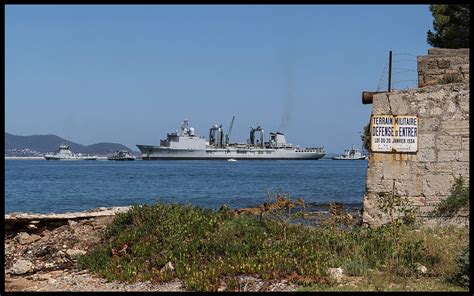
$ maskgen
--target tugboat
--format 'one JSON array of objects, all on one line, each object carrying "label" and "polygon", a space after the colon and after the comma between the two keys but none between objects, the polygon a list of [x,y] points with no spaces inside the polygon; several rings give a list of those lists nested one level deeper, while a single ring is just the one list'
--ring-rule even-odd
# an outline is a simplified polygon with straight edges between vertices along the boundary
[{"label": "tugboat", "polygon": [[362,154],[359,149],[356,148],[355,149],[353,145],[351,149],[349,149],[345,150],[343,154],[332,158],[334,160],[363,160],[367,159],[367,156]]},{"label": "tugboat", "polygon": [[82,154],[75,154],[69,149],[69,145],[65,144],[60,144],[59,149],[52,154],[45,154],[44,157],[47,160],[96,160],[97,157],[92,155],[83,156]]},{"label": "tugboat", "polygon": [[135,160],[136,158],[135,156],[130,153],[126,150],[121,150],[117,151],[107,157],[108,160],[117,160],[121,161],[126,160]]}]

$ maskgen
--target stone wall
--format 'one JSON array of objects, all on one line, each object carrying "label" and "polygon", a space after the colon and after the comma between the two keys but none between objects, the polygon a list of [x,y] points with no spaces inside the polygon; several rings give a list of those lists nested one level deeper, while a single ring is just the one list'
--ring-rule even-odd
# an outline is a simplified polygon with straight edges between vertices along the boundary
[{"label": "stone wall", "polygon": [[432,48],[428,50],[428,55],[417,57],[418,77],[418,87],[450,83],[454,83],[469,82],[469,49],[448,49]]},{"label": "stone wall", "polygon": [[[370,152],[366,184],[366,194],[364,198],[363,223],[369,226],[376,227],[389,221],[389,216],[381,210],[381,202],[384,197],[393,193],[407,198],[409,202],[418,212],[418,220],[423,220],[428,224],[441,222],[430,218],[428,214],[441,200],[446,198],[455,178],[462,175],[469,185],[469,83],[453,83],[451,84],[430,86],[422,88],[378,94],[373,97],[372,114],[413,115],[418,116],[418,149],[417,153],[375,152]],[[450,222],[467,224],[469,219],[461,217]],[[468,211],[461,214],[468,217]],[[442,57],[438,61],[446,59]],[[430,58],[430,62],[435,61]]]}]

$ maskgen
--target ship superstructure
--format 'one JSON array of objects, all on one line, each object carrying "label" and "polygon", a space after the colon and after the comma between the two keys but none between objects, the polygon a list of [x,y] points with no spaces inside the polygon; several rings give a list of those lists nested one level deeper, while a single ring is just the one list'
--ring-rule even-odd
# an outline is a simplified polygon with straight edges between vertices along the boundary
[{"label": "ship superstructure", "polygon": [[142,160],[177,159],[318,159],[322,158],[325,154],[324,148],[320,147],[316,148],[301,148],[286,142],[285,135],[280,132],[270,133],[268,142],[264,142],[264,130],[260,125],[255,128],[251,127],[249,138],[246,143],[230,143],[230,138],[235,117],[233,117],[228,132],[225,136],[221,125],[212,125],[209,130],[209,140],[207,143],[205,138],[196,134],[194,128],[188,126],[188,120],[183,120],[180,133],[176,132],[168,133],[166,139],[160,140],[160,146],[146,145],[137,145],[142,154]]}]

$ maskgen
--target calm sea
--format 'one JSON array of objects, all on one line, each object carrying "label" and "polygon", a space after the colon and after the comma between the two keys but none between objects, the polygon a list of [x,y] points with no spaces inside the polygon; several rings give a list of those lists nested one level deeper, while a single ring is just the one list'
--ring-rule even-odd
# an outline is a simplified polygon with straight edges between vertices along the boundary
[{"label": "calm sea", "polygon": [[158,201],[166,203],[189,203],[207,208],[217,209],[226,203],[230,208],[251,207],[266,202],[267,192],[275,192],[290,193],[293,198],[300,197],[313,206],[326,205],[330,202],[340,202],[352,208],[362,208],[367,166],[367,161],[336,161],[328,159],[321,160],[275,161],[239,161],[235,162],[194,160],[195,161],[146,161],[138,160],[130,162],[94,161],[5,160],[5,212],[58,213],[91,209],[99,207],[126,206],[134,204],[152,204]]}]

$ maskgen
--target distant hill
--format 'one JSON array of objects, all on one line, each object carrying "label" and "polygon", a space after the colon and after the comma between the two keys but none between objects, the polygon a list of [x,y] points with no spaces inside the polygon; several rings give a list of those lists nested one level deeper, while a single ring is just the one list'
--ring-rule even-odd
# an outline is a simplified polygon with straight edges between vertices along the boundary
[{"label": "distant hill", "polygon": [[45,153],[49,152],[53,152],[57,150],[60,144],[66,143],[74,153],[84,153],[95,154],[99,156],[104,156],[118,150],[126,150],[130,152],[134,152],[132,150],[122,144],[114,143],[98,143],[86,146],[74,142],[68,141],[55,135],[41,135],[21,136],[10,134],[5,132],[5,155],[12,156],[40,156]]}]

